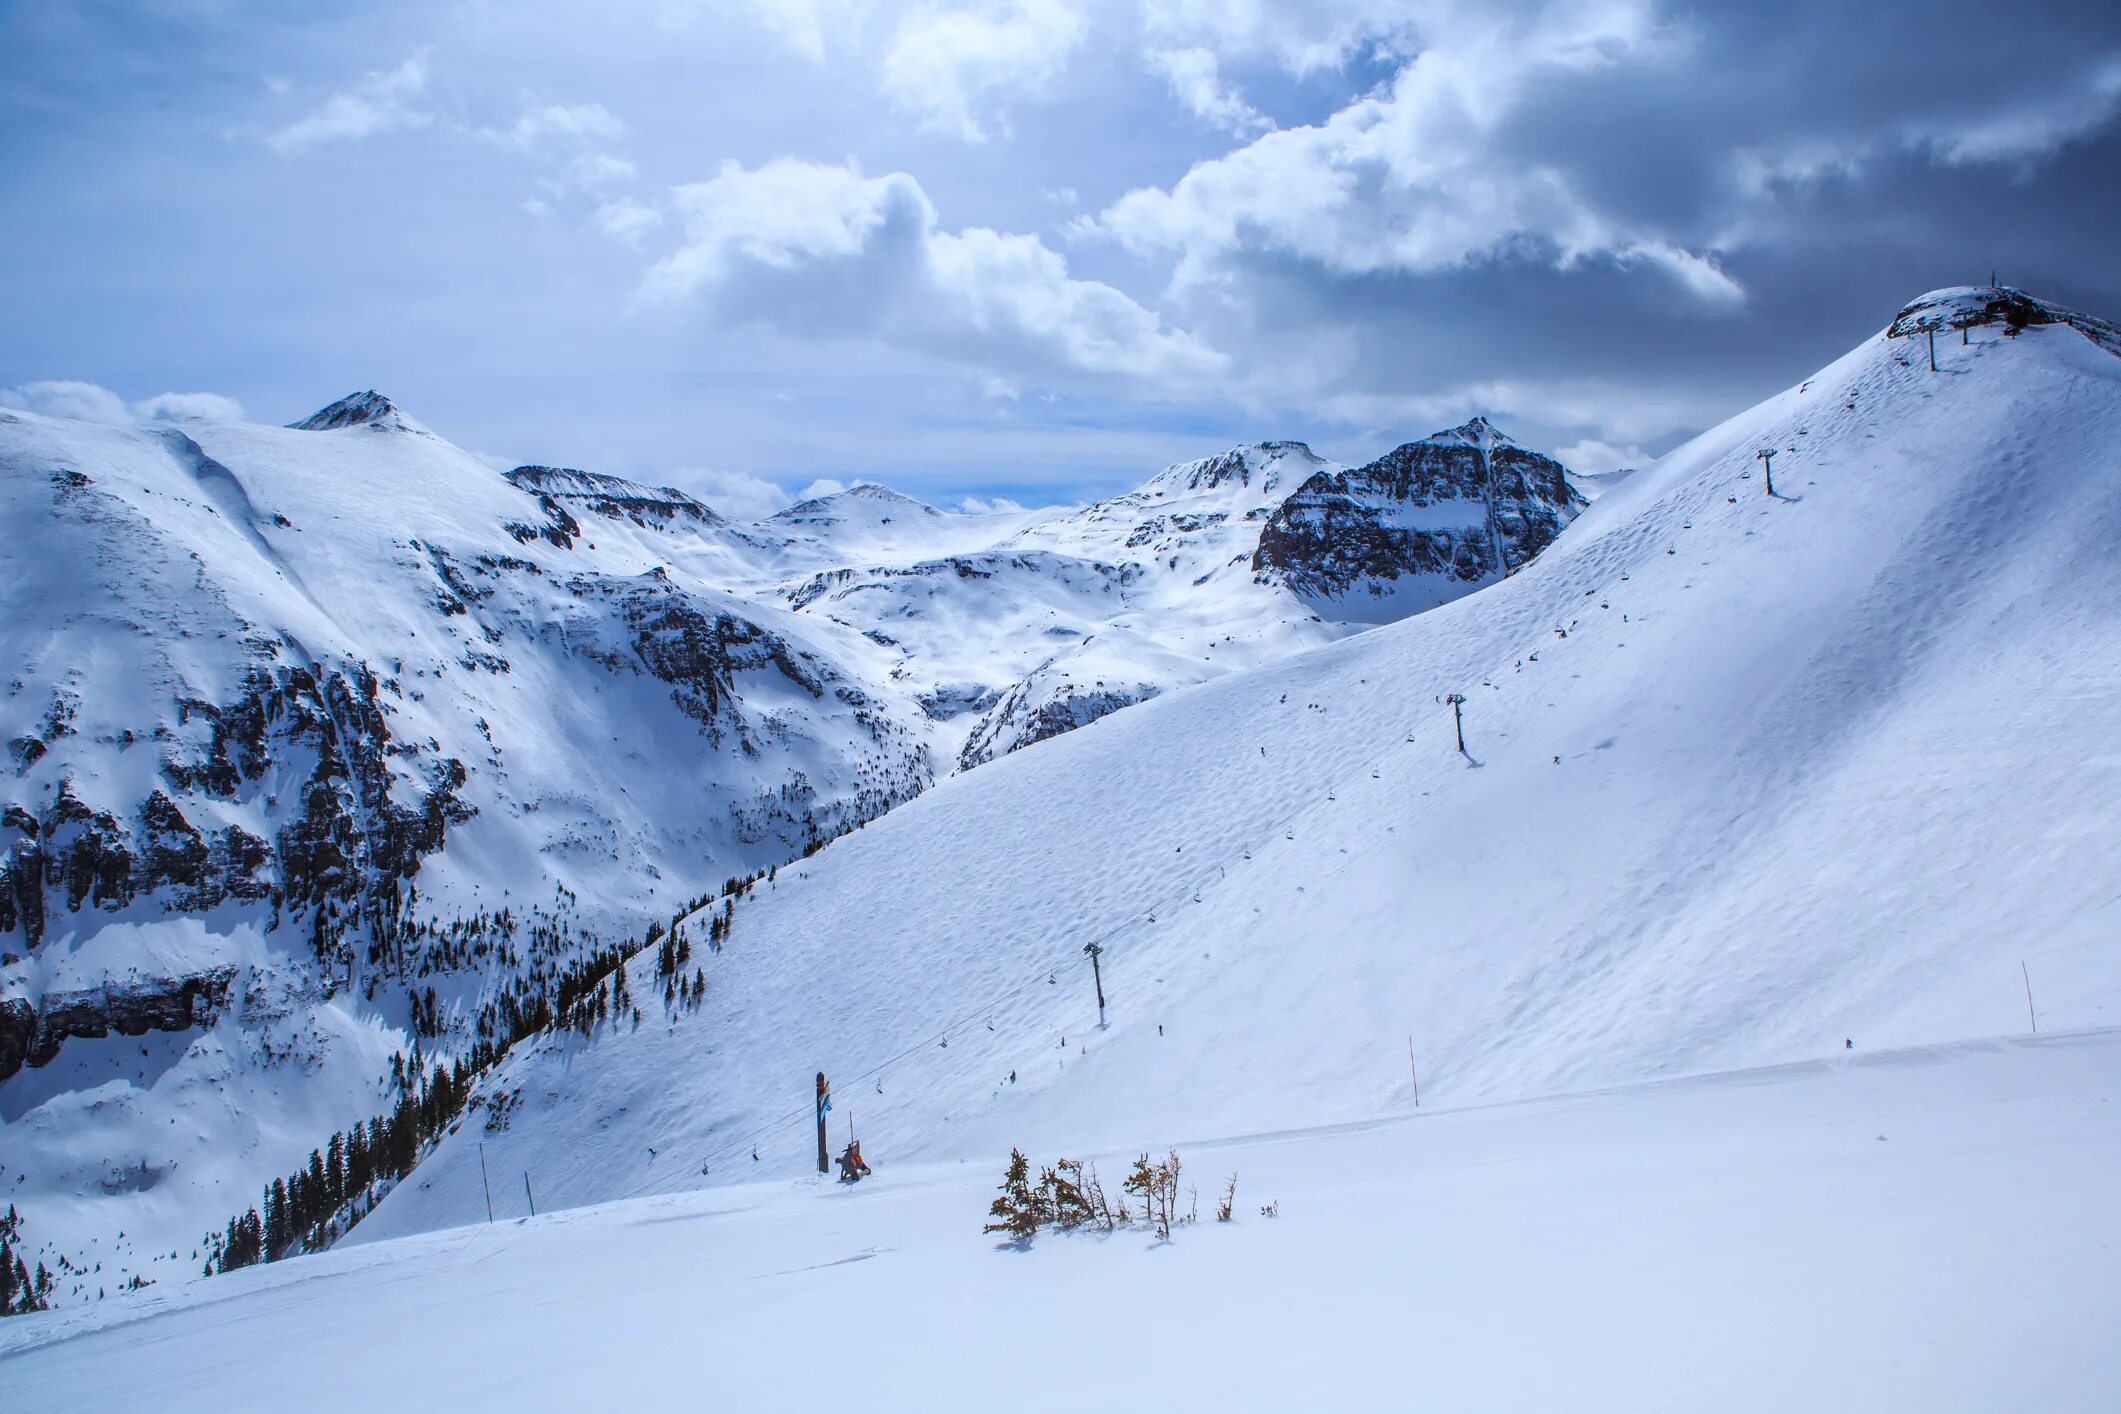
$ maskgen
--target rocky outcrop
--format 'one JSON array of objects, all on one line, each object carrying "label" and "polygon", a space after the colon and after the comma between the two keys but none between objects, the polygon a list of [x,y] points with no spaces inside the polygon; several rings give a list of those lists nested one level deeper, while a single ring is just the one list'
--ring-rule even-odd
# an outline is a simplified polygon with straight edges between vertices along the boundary
[{"label": "rocky outcrop", "polygon": [[37,1019],[36,1011],[29,1001],[20,997],[0,999],[0,1081],[10,1077],[20,1069],[26,1058],[35,1035]]},{"label": "rocky outcrop", "polygon": [[683,527],[708,528],[725,524],[720,516],[707,505],[674,487],[651,487],[617,477],[567,468],[525,465],[505,473],[510,482],[531,493],[584,512],[627,521],[647,529],[666,530]]},{"label": "rocky outcrop", "polygon": [[208,1024],[226,1001],[234,971],[226,968],[183,978],[149,979],[76,992],[47,994],[37,1007],[21,997],[0,1001],[0,1082],[11,1076],[25,1063],[38,1068],[53,1061],[68,1038],[103,1038],[114,1032],[135,1037],[151,1031],[178,1032]]},{"label": "rocky outcrop", "polygon": [[2008,337],[2030,327],[2059,324],[2072,328],[2105,350],[2121,357],[2121,326],[2045,301],[2006,286],[1973,287],[1933,291],[1901,309],[1884,332],[1889,339],[1996,326]]},{"label": "rocky outcrop", "polygon": [[732,732],[748,748],[750,725],[736,708],[735,676],[741,672],[771,669],[813,699],[823,699],[830,685],[822,668],[777,635],[751,621],[715,607],[681,589],[660,570],[627,580],[586,576],[570,582],[568,588],[578,597],[611,606],[625,635],[624,650],[606,640],[600,646],[579,642],[576,649],[614,671],[641,670],[672,687],[672,701],[717,744]]},{"label": "rocky outcrop", "polygon": [[[1393,618],[1434,606],[1513,573],[1546,547],[1586,504],[1560,463],[1516,444],[1481,417],[1463,426],[1409,443],[1358,469],[1318,472],[1286,499],[1264,525],[1252,566],[1257,573],[1274,577],[1304,596],[1332,601],[1349,616]],[[1359,599],[1367,594],[1381,612],[1363,614]]]},{"label": "rocky outcrop", "polygon": [[1160,690],[1155,684],[1137,683],[1121,687],[1078,686],[1063,679],[1057,682],[1042,670],[1012,688],[974,730],[960,754],[959,769],[969,769],[1009,753],[1082,727],[1111,713],[1156,696]]},{"label": "rocky outcrop", "polygon": [[[407,801],[393,796],[391,758],[408,752],[392,741],[374,673],[362,666],[321,676],[306,667],[258,667],[235,700],[222,706],[191,699],[179,704],[182,725],[207,724],[203,749],[185,750],[174,731],[167,734],[160,769],[168,788],[158,787],[126,814],[88,801],[73,778],[65,776],[41,813],[12,805],[0,819],[0,936],[19,929],[32,948],[41,941],[56,913],[117,910],[152,894],[173,912],[204,912],[232,899],[300,909],[332,901],[343,916],[368,920],[379,941],[394,915],[401,882],[417,873],[421,859],[442,849],[447,825],[470,815],[458,797],[468,772],[454,757],[429,762],[426,788]],[[256,794],[274,761],[311,763],[270,842],[234,824],[209,829],[194,822],[215,801],[238,802]]]}]

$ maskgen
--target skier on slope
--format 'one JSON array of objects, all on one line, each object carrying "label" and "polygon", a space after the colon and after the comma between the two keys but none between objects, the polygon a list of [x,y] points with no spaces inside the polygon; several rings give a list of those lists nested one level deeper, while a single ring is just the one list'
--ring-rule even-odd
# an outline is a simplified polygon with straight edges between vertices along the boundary
[{"label": "skier on slope", "polygon": [[851,1140],[837,1160],[841,1170],[840,1181],[847,1183],[857,1182],[860,1178],[871,1174],[871,1170],[862,1157],[858,1140]]}]

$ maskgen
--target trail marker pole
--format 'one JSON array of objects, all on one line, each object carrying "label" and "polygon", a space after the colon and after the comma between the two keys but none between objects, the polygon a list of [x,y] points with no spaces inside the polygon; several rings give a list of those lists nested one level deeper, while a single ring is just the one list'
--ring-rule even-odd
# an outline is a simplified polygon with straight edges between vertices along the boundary
[{"label": "trail marker pole", "polygon": [[1756,456],[1763,464],[1766,489],[1766,495],[1772,499],[1775,495],[1772,483],[1772,460],[1777,453],[1775,449],[1769,448],[1763,448],[1756,452]]},{"label": "trail marker pole", "polygon": [[1101,943],[1093,941],[1084,946],[1083,951],[1090,957],[1093,964],[1093,975],[1099,1015],[1099,1026],[1102,1030],[1105,1026],[1106,999],[1102,991],[1100,957],[1103,950]]},{"label": "trail marker pole", "polygon": [[1412,1038],[1410,1034],[1408,1041],[1410,1068],[1410,1076],[1412,1080],[1414,1104],[1418,1110],[1420,1106],[1418,1079],[1418,1070],[1416,1065]]},{"label": "trail marker pole", "polygon": [[489,1225],[494,1221],[493,1215],[490,1186],[482,1141],[478,1146],[481,1164],[482,1182]]},{"label": "trail marker pole", "polygon": [[536,1214],[534,1195],[528,1173],[524,1171],[524,1179],[527,1198],[530,1210],[530,1216],[534,1218]]},{"label": "trail marker pole", "polygon": [[2028,1012],[2032,1033],[2037,1035],[2037,1019],[2030,987],[2029,970],[2025,962],[2021,959],[2021,971],[2024,981],[2028,1005]]},{"label": "trail marker pole", "polygon": [[820,1175],[829,1172],[829,1167],[826,1117],[830,1107],[829,1088],[824,1071],[818,1071],[816,1077],[817,1168]]}]

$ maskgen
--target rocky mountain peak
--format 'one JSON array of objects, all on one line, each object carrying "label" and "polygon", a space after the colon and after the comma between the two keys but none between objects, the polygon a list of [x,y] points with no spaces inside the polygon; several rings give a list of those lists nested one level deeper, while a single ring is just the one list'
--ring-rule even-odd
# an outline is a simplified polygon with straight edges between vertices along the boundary
[{"label": "rocky mountain peak", "polygon": [[1405,444],[1364,466],[1348,470],[1320,470],[1289,496],[1264,527],[1252,568],[1277,578],[1309,600],[1331,603],[1339,616],[1393,619],[1434,607],[1511,574],[1536,556],[1587,503],[1559,462],[1524,448],[1480,416],[1460,426]]},{"label": "rocky mountain peak", "polygon": [[1152,495],[1166,495],[1186,491],[1206,491],[1232,484],[1250,486],[1257,482],[1261,490],[1271,490],[1277,484],[1294,484],[1323,464],[1303,441],[1277,440],[1239,446],[1207,458],[1169,465],[1141,489]]},{"label": "rocky mountain peak", "polygon": [[1495,426],[1483,415],[1476,415],[1458,427],[1436,433],[1421,440],[1429,444],[1445,446],[1459,445],[1483,448],[1502,446],[1515,447],[1520,445]]},{"label": "rocky mountain peak", "polygon": [[429,429],[405,413],[386,396],[370,389],[344,396],[306,418],[288,425],[294,430],[324,431],[358,427],[368,427],[430,435]]}]

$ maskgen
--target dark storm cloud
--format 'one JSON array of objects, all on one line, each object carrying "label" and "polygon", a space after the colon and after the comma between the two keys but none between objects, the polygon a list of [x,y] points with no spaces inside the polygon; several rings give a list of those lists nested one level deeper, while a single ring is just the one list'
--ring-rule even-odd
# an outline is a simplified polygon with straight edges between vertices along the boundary
[{"label": "dark storm cloud", "polygon": [[[1934,285],[2001,276],[2101,310],[2121,305],[2107,250],[2120,217],[2121,8],[2039,5],[2001,16],[1973,4],[1868,9],[1820,5],[1655,10],[1619,5],[1524,8],[1501,21],[1486,12],[1429,34],[1433,47],[1375,103],[1359,104],[1296,141],[1277,133],[1107,213],[1104,229],[1142,250],[1177,257],[1175,297],[1210,345],[1250,349],[1253,397],[1364,424],[1477,410],[1501,413],[1546,434],[1670,441],[1815,368],[1882,324],[1901,302]],[[1280,196],[1326,183],[1315,212],[1288,218]],[[1666,253],[1696,257],[1730,287]]]}]

